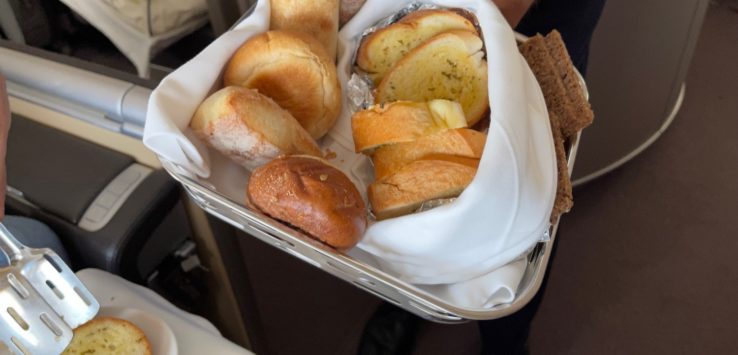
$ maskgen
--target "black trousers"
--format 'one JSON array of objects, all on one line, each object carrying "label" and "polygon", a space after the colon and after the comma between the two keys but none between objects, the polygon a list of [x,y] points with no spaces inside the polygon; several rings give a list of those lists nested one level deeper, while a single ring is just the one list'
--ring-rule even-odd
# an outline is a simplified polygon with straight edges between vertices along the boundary
[{"label": "black trousers", "polygon": [[534,297],[527,305],[517,312],[505,317],[494,320],[486,321],[479,321],[478,325],[481,341],[481,354],[490,355],[524,354],[528,354],[528,337],[531,323],[538,309],[544,294],[548,281],[552,263],[556,253],[558,243],[554,243],[547,270],[539,290]]},{"label": "black trousers", "polygon": [[586,71],[589,49],[592,35],[598,22],[606,0],[537,0],[521,21],[516,30],[521,33],[530,36],[538,33],[545,34],[555,29],[560,32],[575,66],[584,75]]}]

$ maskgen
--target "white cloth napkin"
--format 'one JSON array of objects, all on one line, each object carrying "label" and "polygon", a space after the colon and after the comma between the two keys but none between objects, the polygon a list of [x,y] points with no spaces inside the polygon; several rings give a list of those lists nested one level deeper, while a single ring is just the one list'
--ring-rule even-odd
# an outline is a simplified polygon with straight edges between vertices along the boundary
[{"label": "white cloth napkin", "polygon": [[[540,239],[549,226],[548,219],[555,195],[556,167],[554,148],[544,100],[537,82],[517,49],[513,32],[496,7],[489,0],[434,0],[427,3],[448,7],[460,7],[470,10],[479,18],[487,52],[491,122],[487,143],[475,179],[459,198],[452,203],[424,212],[372,223],[358,247],[374,256],[383,270],[405,281],[419,284],[451,303],[461,307],[482,309],[513,300],[525,267],[525,262],[514,262]],[[215,41],[197,56],[164,79],[151,96],[144,135],[144,143],[160,156],[181,166],[236,201],[243,200],[245,185],[244,170],[228,162],[221,164],[222,156],[209,150],[189,133],[187,124],[200,102],[220,86],[222,68],[235,50],[250,37],[268,29],[269,1],[260,0],[251,16]],[[351,75],[352,57],[362,32],[383,18],[410,4],[409,0],[368,0],[362,9],[339,33],[339,79],[344,85]],[[369,159],[354,153],[350,125],[351,111],[345,95],[343,111],[335,127],[320,144],[338,155],[332,162],[348,174],[363,194],[372,179]]]}]

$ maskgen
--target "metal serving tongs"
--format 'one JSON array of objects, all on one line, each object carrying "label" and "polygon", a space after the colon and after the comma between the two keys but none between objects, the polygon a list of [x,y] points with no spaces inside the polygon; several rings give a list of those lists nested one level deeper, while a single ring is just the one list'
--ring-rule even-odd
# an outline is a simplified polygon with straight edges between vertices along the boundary
[{"label": "metal serving tongs", "polygon": [[60,354],[72,340],[74,328],[92,319],[99,311],[99,304],[88,290],[58,255],[49,249],[32,249],[21,245],[0,222],[0,250],[5,253],[10,261],[10,267],[0,268],[0,354]]}]

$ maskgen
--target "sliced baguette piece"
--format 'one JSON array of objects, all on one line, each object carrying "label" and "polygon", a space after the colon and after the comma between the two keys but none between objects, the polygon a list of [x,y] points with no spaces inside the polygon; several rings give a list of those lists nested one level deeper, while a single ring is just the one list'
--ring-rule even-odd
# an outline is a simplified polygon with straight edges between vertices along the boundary
[{"label": "sliced baguette piece", "polygon": [[546,45],[556,71],[561,79],[572,106],[573,114],[571,118],[561,122],[561,128],[563,133],[566,138],[573,138],[578,132],[592,123],[594,118],[594,114],[588,101],[584,95],[579,76],[576,73],[573,64],[560,34],[558,31],[554,30],[544,37]]},{"label": "sliced baguette piece", "polygon": [[252,89],[235,86],[228,86],[214,93],[201,103],[190,122],[190,126],[194,133],[212,147],[246,168],[252,170],[283,154],[301,154],[321,156],[321,152],[317,144],[306,130],[302,128],[295,118],[269,98]]},{"label": "sliced baguette piece", "polygon": [[223,76],[224,86],[242,86],[258,90],[262,94],[269,97],[286,110],[309,132],[314,139],[318,139],[327,133],[337,120],[341,110],[341,89],[334,62],[318,40],[307,34],[283,30],[273,30],[255,36],[246,41],[235,53],[226,66]]},{"label": "sliced baguette piece", "polygon": [[439,160],[437,156],[432,160],[418,160],[408,164],[393,174],[372,183],[368,189],[368,196],[375,217],[379,220],[395,217],[411,213],[419,208],[424,202],[436,199],[454,197],[459,195],[471,182],[476,173],[476,167],[452,159],[446,160]]},{"label": "sliced baguette piece", "polygon": [[376,179],[380,179],[397,171],[402,167],[413,161],[435,155],[445,155],[466,158],[480,159],[483,151],[487,136],[486,134],[467,128],[461,128],[447,130],[439,133],[426,136],[414,141],[381,146],[372,154],[372,158]]},{"label": "sliced baguette piece", "polygon": [[377,88],[375,98],[376,103],[392,102],[398,100],[405,100],[422,102],[437,99],[444,99],[460,102],[470,127],[480,120],[488,108],[487,63],[483,60],[482,41],[474,32],[464,31],[451,31],[435,36],[409,52],[394,66],[390,69]]},{"label": "sliced baguette piece", "polygon": [[464,165],[477,169],[480,163],[480,158],[475,158],[465,157],[452,155],[432,153],[421,157],[417,160],[430,161],[444,161]]},{"label": "sliced baguette piece", "polygon": [[151,346],[146,336],[143,331],[133,324],[125,320],[109,317],[100,317],[86,323],[75,329],[72,341],[62,354],[63,355],[102,354],[115,354],[148,355],[152,354]]},{"label": "sliced baguette piece", "polygon": [[370,153],[374,148],[387,144],[413,141],[424,136],[450,129],[466,127],[466,121],[460,105],[456,102],[445,100],[433,100],[428,102],[421,102],[399,101],[383,105],[375,105],[367,109],[355,113],[352,118],[352,131],[356,152]]},{"label": "sliced baguette piece", "polygon": [[275,30],[288,30],[302,32],[306,33],[316,38],[325,48],[330,58],[334,61],[336,57],[337,37],[339,21],[339,0],[270,0],[270,29]]},{"label": "sliced baguette piece", "polygon": [[411,50],[435,35],[452,30],[476,31],[474,25],[467,19],[453,11],[440,9],[429,9],[416,11],[404,17],[396,23],[380,29],[366,37],[363,41],[357,53],[357,66],[371,75],[377,85],[389,69]]}]

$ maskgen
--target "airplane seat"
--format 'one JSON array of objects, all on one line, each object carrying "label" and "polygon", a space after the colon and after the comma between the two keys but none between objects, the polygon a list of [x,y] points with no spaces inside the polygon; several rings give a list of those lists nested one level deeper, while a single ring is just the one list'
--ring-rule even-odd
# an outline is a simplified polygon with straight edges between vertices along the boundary
[{"label": "airplane seat", "polygon": [[6,214],[23,216],[38,220],[49,226],[59,237],[69,255],[73,269],[93,267],[114,273],[143,285],[172,254],[190,239],[191,233],[183,207],[179,201],[180,193],[175,182],[162,169],[153,169],[136,162],[132,157],[60,131],[19,115],[13,115],[11,129],[8,140]]},{"label": "airplane seat", "polygon": [[157,0],[139,1],[117,0],[91,1],[81,0],[60,0],[85,20],[105,35],[134,65],[140,77],[145,78],[149,77],[150,59],[160,51],[206,24],[208,20],[208,12],[206,0]]},{"label": "airplane seat", "polygon": [[[13,215],[6,215],[2,221],[3,225],[11,232],[14,237],[24,245],[31,248],[49,248],[53,251],[63,260],[69,265],[71,262],[64,247],[55,232],[43,223],[37,220],[25,217]],[[0,268],[9,265],[8,256],[0,250]]]}]

